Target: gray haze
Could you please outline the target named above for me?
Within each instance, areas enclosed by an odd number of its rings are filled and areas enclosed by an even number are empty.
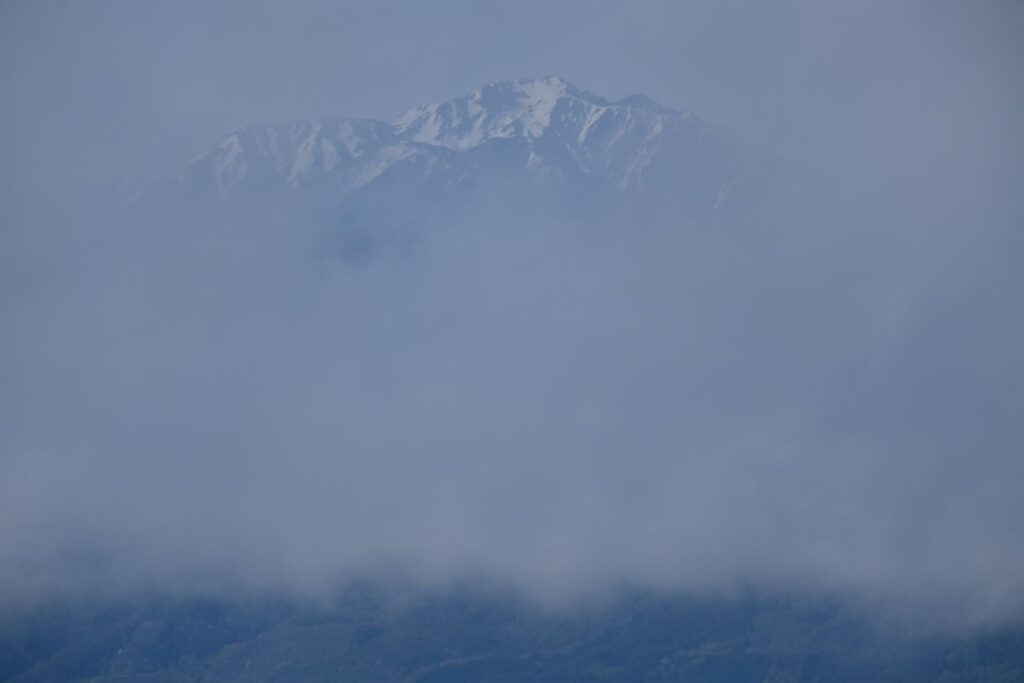
[[[16,601],[72,592],[233,583],[316,593],[351,575],[392,575],[430,584],[483,577],[553,600],[592,594],[621,583],[674,590],[725,591],[748,587],[845,593],[867,601],[963,620],[1018,618],[1024,613],[1024,371],[1021,47],[1024,12],[1020,2],[590,2],[6,3],[0,5],[0,183],[0,601]],[[280,217],[212,224],[172,213],[139,221],[105,209],[124,187],[184,161],[240,124],[327,116],[392,118],[414,104],[462,94],[490,80],[555,73],[610,99],[638,91],[733,128],[773,149],[781,160],[779,189],[758,220],[712,231],[661,215],[583,221],[552,206],[525,207],[504,193],[487,194],[426,237],[416,253],[385,252],[357,267],[316,252],[317,235]]]

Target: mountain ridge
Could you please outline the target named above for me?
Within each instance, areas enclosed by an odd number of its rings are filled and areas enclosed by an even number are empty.
[[[449,192],[476,178],[506,175],[521,177],[549,186],[574,185],[618,192],[684,196],[695,216],[716,212],[764,173],[768,154],[688,112],[667,108],[645,95],[631,95],[614,102],[580,89],[558,76],[540,78],[496,81],[463,96],[411,108],[390,123],[372,119],[323,118],[272,124],[253,124],[234,129],[183,166],[163,176],[158,186],[232,200],[257,193],[300,193],[326,203],[341,201],[395,176],[405,183],[422,183],[437,192]],[[401,192],[402,182],[389,192]]]

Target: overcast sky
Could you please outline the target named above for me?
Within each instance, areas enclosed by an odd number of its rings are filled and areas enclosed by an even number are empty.
[[[888,135],[907,144],[969,145],[981,152],[1020,118],[1021,3],[1005,0],[975,2],[851,0],[826,4],[793,0],[768,4],[731,0],[672,2],[475,2],[464,0],[425,2],[262,2],[5,2],[0,10],[0,78],[3,84],[4,175],[73,173],[79,181],[164,170],[216,141],[226,131],[248,123],[327,117],[392,119],[415,104],[460,95],[492,80],[554,74],[610,99],[640,92],[768,141],[810,153],[862,147],[861,135]]]
[[[106,587],[183,586],[198,578],[311,590],[358,571],[395,571],[426,582],[485,576],[549,597],[591,591],[622,581],[675,590],[726,590],[745,585],[849,592],[867,600],[932,609],[960,619],[1018,618],[1024,611],[1024,517],[1022,260],[1022,3],[1008,0],[784,2],[439,2],[3,2],[0,6],[0,169],[3,331],[0,335],[0,599]],[[647,224],[581,225],[549,206],[526,212],[493,196],[434,236],[418,260],[387,258],[355,270],[311,260],[301,236],[259,223],[210,227],[155,215],[148,230],[95,218],[93,201],[129,179],[173,168],[241,124],[325,117],[394,118],[415,104],[464,94],[490,80],[555,74],[610,100],[638,92],[727,126],[773,150],[786,163],[785,192],[753,233],[681,233],[671,216],[651,216]]]

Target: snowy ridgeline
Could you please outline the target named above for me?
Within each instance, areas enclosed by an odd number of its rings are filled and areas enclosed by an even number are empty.
[[[635,95],[612,103],[554,77],[492,83],[466,96],[440,103],[415,107],[390,124],[371,120],[316,120],[283,124],[255,125],[236,130],[183,167],[165,176],[159,185],[228,198],[275,191],[302,192],[321,199],[337,199],[386,182],[389,193],[410,185],[444,192],[478,179],[510,174],[553,186],[574,185],[622,191],[686,195],[694,209],[703,214],[727,206],[733,197],[763,173],[769,159],[766,154],[690,114],[662,107],[646,96]]]

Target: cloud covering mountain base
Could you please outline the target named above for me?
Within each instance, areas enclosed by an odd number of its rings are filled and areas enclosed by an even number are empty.
[[[1003,381],[1021,326],[1003,315],[996,282],[976,282],[973,264],[956,280],[912,272],[913,252],[894,252],[895,235],[882,229],[843,234],[835,224],[796,234],[779,222],[721,230],[656,216],[640,220],[610,213],[602,222],[506,189],[489,193],[403,246],[389,246],[356,263],[320,250],[322,233],[280,217],[168,216],[106,227],[102,238],[69,222],[53,228],[30,267],[41,284],[24,296],[5,331],[4,366],[8,382],[0,523],[6,601],[69,591],[232,584],[317,593],[353,576],[397,576],[430,584],[477,577],[519,587],[538,598],[580,597],[622,584],[677,590],[726,591],[745,586],[845,593],[878,602],[951,610],[961,619],[990,619],[1017,613],[1021,585],[1020,500],[1011,492],[1023,471],[1009,449],[1019,429],[1005,408],[1020,389]],[[951,305],[977,321],[970,331],[949,322]]]
[[[621,585],[666,592],[838,594],[909,616],[956,625],[1020,619],[1024,611],[1024,461],[1020,456],[1024,333],[1020,179],[1023,154],[1019,3],[653,3],[650,10],[523,2],[499,10],[476,3],[405,4],[399,18],[386,3],[308,4],[304,13],[268,4],[175,3],[174,10],[115,3],[62,7],[9,3],[0,10],[0,80],[7,95],[0,120],[0,604],[39,603],[61,596],[253,588],[322,596],[355,576],[446,586],[463,581],[494,582],[550,603],[597,596]],[[124,174],[174,166],[244,122],[355,115],[388,120],[413,102],[469,91],[483,81],[555,69],[615,97],[605,101],[554,79],[519,81],[413,110],[394,124],[258,126],[216,145],[160,197],[112,210],[102,189]],[[778,155],[771,186],[755,209],[720,213],[716,200],[738,175],[718,131],[628,93],[637,89],[743,129]],[[353,167],[334,164],[377,133],[396,136],[378,151],[410,155],[335,205]],[[644,146],[675,120],[686,144]],[[613,124],[607,137],[580,135],[597,112]],[[656,150],[681,163],[642,164]],[[545,99],[555,84],[566,118]],[[494,94],[493,117],[473,109]],[[277,133],[294,148],[269,149]]]

